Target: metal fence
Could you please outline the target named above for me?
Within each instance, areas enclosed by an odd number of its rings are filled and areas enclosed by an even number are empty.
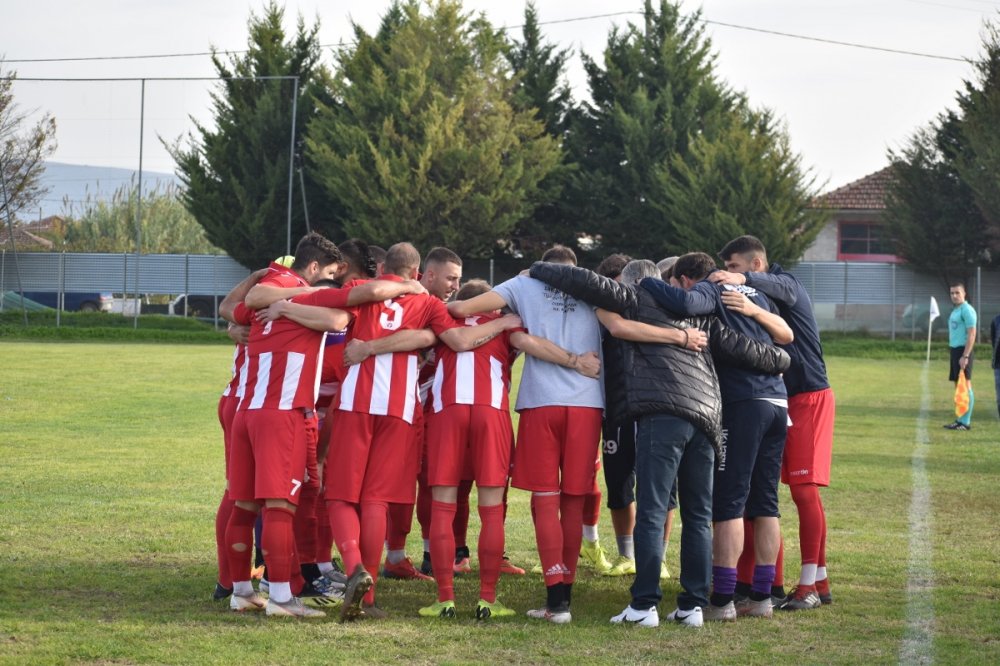
[[[248,270],[226,255],[110,254],[18,253],[16,259],[11,252],[5,250],[0,253],[0,308],[4,307],[2,293],[20,290],[66,293],[99,291],[131,296],[193,294],[221,298],[237,283],[249,274]],[[812,262],[798,264],[792,271],[801,281],[811,296],[816,316],[822,330],[865,331],[892,337],[923,338],[926,334],[930,296],[937,298],[943,316],[935,324],[935,336],[943,336],[950,305],[947,286],[938,278],[917,273],[907,267],[894,264],[850,262]],[[1000,313],[1000,272],[979,271],[968,286],[968,298],[980,316],[980,331],[984,332],[995,314]],[[475,260],[464,262],[464,277],[484,279],[495,284],[511,277],[530,265],[527,260]]]

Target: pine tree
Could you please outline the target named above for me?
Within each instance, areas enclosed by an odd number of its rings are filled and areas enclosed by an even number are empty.
[[[557,49],[555,45],[543,41],[537,10],[533,1],[526,4],[521,41],[511,44],[505,55],[517,80],[513,102],[515,108],[533,111],[545,125],[546,133],[562,145],[574,110],[571,92],[565,78],[566,64],[572,52],[568,49]],[[557,203],[575,166],[568,161],[568,153],[561,151],[559,163],[539,185],[541,202],[530,216],[519,222],[512,234],[512,241],[509,252],[535,256],[554,243],[570,244],[574,242],[574,224],[566,218]]]
[[[248,52],[225,60],[216,53],[212,61],[222,81],[212,97],[215,128],[199,125],[187,148],[175,144],[171,149],[180,179],[185,185],[184,203],[205,230],[208,239],[246,267],[258,268],[286,252],[289,232],[287,223],[290,153],[294,105],[296,144],[302,143],[308,119],[314,115],[317,98],[325,93],[317,81],[323,73],[317,25],[308,29],[300,16],[294,37],[287,39],[282,23],[285,12],[272,0],[259,17],[252,13],[248,22]],[[305,172],[303,181],[312,229],[337,236],[337,207]],[[299,179],[293,179],[291,245],[307,231]],[[298,99],[293,105],[293,80],[232,78],[298,76]]]
[[[805,213],[812,195],[810,180],[803,174],[783,132],[767,112],[749,111],[748,102],[716,77],[710,39],[705,36],[699,11],[682,17],[679,5],[661,0],[655,10],[651,0],[645,0],[643,23],[611,31],[604,54],[603,68],[590,58],[584,58],[593,103],[584,105],[580,122],[569,134],[570,157],[581,165],[561,203],[582,223],[580,231],[597,241],[596,255],[617,251],[654,260],[692,250],[714,251],[737,234],[756,233],[764,237],[775,260],[793,263],[818,232],[821,224]]]
[[[538,183],[555,167],[559,158],[558,146],[531,112],[513,108],[514,83],[503,56],[506,40],[483,19],[466,16],[456,0],[444,0],[430,4],[425,15],[416,1],[392,7],[374,36],[355,25],[356,44],[342,49],[337,55],[338,67],[329,84],[335,104],[323,104],[309,127],[307,149],[315,176],[345,208],[344,227],[347,233],[384,246],[405,239],[423,249],[442,244],[467,257],[491,256],[499,243],[504,243],[517,222],[530,214],[539,196]]]

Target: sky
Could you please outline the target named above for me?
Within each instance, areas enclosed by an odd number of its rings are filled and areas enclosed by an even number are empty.
[[[887,166],[886,150],[902,148],[909,136],[954,104],[956,93],[975,73],[967,61],[981,55],[983,21],[1000,17],[1000,0],[706,0],[681,3],[684,14],[700,9],[717,58],[716,74],[733,88],[745,92],[753,105],[770,108],[785,124],[792,146],[821,191],[829,191]],[[0,24],[0,56],[4,72],[17,71],[14,95],[22,111],[51,113],[57,120],[59,145],[52,161],[136,169],[140,165],[140,106],[146,109],[142,124],[142,164],[145,171],[173,172],[173,162],[161,144],[178,140],[193,130],[192,118],[211,124],[209,92],[216,82],[147,80],[144,95],[139,81],[31,81],[35,79],[215,77],[209,56],[46,62],[32,60],[202,53],[246,48],[249,12],[261,12],[263,1],[231,0],[51,0],[39,6],[29,2],[7,3]],[[641,0],[626,3],[591,0],[535,0],[546,41],[574,50],[567,77],[577,99],[587,98],[587,87],[579,55],[585,53],[599,61],[610,29],[640,20]],[[284,5],[289,32],[299,14],[310,24],[319,17],[321,44],[331,47],[351,37],[351,20],[372,32],[389,3],[385,0],[359,2],[288,0]],[[498,0],[464,0],[467,11],[485,13],[495,26],[510,26],[513,35],[520,38],[524,4]],[[837,45],[817,39],[930,55],[938,58]],[[331,48],[325,48],[326,63],[332,64]],[[786,33],[811,39],[794,38],[773,33]]]

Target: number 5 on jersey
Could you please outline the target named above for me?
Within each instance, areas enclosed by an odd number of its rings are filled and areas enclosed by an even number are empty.
[[[384,301],[383,305],[392,312],[390,320],[390,313],[383,311],[380,315],[379,322],[383,329],[390,330],[397,330],[400,326],[402,322],[404,312],[402,306],[391,299]]]

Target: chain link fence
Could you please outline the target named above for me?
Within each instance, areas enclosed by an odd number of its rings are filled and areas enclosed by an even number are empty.
[[[93,294],[104,294],[116,299],[110,309],[125,315],[144,314],[169,314],[217,320],[217,303],[250,271],[226,255],[20,253],[0,252],[0,310],[20,309],[19,292],[54,295],[53,301],[70,310]],[[820,328],[825,331],[860,331],[894,338],[921,339],[926,336],[931,296],[937,300],[942,314],[934,323],[934,336],[939,339],[947,335],[947,315],[951,307],[947,288],[940,279],[915,272],[903,265],[853,262],[811,262],[798,264],[792,271],[809,292]],[[988,332],[989,323],[1000,310],[1000,272],[978,271],[968,286],[968,299],[980,316],[980,333]],[[495,284],[514,276],[531,264],[526,260],[467,260],[463,266],[464,279],[479,278]]]

